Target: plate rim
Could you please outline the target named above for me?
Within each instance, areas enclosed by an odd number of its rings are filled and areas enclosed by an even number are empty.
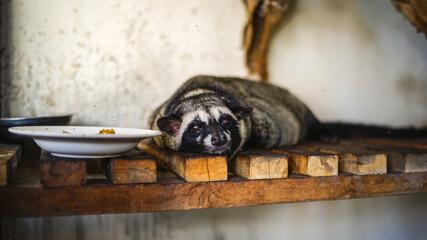
[[[103,154],[105,155],[99,154],[90,155],[72,154],[65,154],[53,152],[50,152],[50,154],[56,157],[68,158],[75,159],[94,159],[111,158],[120,156],[124,153],[122,152],[115,154]]]
[[[45,114],[47,115],[43,115],[28,117],[18,117],[4,118],[0,118],[0,122],[6,122],[23,121],[36,120],[45,119],[49,119],[64,118],[68,118],[73,116],[73,114]]]
[[[91,126],[57,125],[39,125],[37,126],[16,126],[8,128],[9,132],[19,135],[27,136],[33,138],[46,138],[69,139],[96,139],[100,140],[129,139],[139,139],[152,137],[159,136],[162,134],[160,131],[150,129],[136,128],[119,127],[105,126]],[[31,128],[87,128],[108,129],[122,129],[139,131],[143,131],[146,133],[139,133],[122,135],[110,134],[84,135],[86,134],[63,134],[59,132],[47,132],[32,130],[25,130],[24,128],[28,129]]]

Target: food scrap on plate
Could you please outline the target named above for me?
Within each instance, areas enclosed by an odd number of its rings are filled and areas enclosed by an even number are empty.
[[[99,134],[115,134],[115,130],[113,129],[103,129],[99,131]]]

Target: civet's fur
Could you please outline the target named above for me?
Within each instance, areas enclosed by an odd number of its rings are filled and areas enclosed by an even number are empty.
[[[244,79],[236,78],[205,76],[197,76],[190,79],[168,100],[154,111],[149,120],[151,128],[163,131],[162,136],[153,138],[157,145],[179,151],[183,151],[214,154],[225,154],[231,159],[244,144],[252,144],[257,147],[267,149],[295,144],[306,138],[309,130],[317,130],[319,123],[307,107],[293,95],[286,90],[273,85]]]

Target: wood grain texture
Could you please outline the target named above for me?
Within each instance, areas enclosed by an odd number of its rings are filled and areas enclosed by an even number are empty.
[[[138,144],[138,148],[145,152],[158,158],[163,164],[165,166],[188,182],[193,182],[216,181],[227,180],[228,172],[226,156],[214,155],[208,155],[178,152],[167,149],[163,149],[148,141],[143,141]]]
[[[43,151],[40,158],[40,182],[46,187],[52,187],[75,186],[80,186],[86,183],[87,177],[86,159],[77,159],[56,157],[47,152]]]
[[[251,74],[255,74],[259,76],[262,81],[268,81],[269,76],[267,60],[270,38],[273,36],[276,29],[287,15],[288,16],[293,8],[295,1],[291,0],[284,1],[278,0],[244,0],[243,2],[245,5],[247,13],[247,20],[245,25],[243,38],[246,57],[246,64]]]
[[[157,162],[155,157],[145,154],[139,150],[135,149],[119,157],[112,158],[110,159],[106,159],[103,161],[104,165],[103,167],[106,173],[108,179],[114,184],[127,184],[142,183],[157,182]]]
[[[387,157],[385,153],[369,150],[361,147],[357,147],[345,145],[331,144],[307,143],[298,147],[330,153],[337,154],[339,158],[339,171],[351,173],[359,175],[378,174],[383,174],[387,173]]]
[[[410,173],[398,174],[393,174],[360,176],[354,175],[344,175],[328,177],[309,177],[298,175],[291,175],[286,179],[253,180],[249,181],[239,177],[232,177],[227,181],[188,183],[180,179],[171,179],[154,183],[127,185],[114,185],[107,182],[89,182],[83,186],[74,186],[58,188],[45,188],[37,183],[22,183],[0,188],[0,217],[26,217],[72,215],[102,214],[148,212],[213,208],[238,207],[244,206],[325,200],[360,198],[414,193],[427,192],[427,173]]]
[[[338,156],[334,154],[324,153],[325,152],[307,150],[295,148],[281,148],[272,150],[275,152],[286,154],[290,157],[289,158],[290,172],[295,173],[302,174],[310,176],[334,176],[338,175]]]
[[[400,147],[389,145],[385,145],[381,143],[375,144],[377,143],[370,142],[363,140],[350,140],[346,141],[341,141],[345,144],[353,146],[358,146],[373,150],[380,151],[384,152],[387,156],[387,167],[389,172],[403,172],[407,173],[412,172],[423,172],[427,171],[427,152],[425,149],[405,147]]]
[[[427,37],[427,4],[425,0],[391,0],[391,1],[397,10],[407,18],[411,23],[419,32],[423,32],[426,37]]]
[[[18,164],[21,154],[21,148],[19,145],[1,144],[0,145],[0,186],[4,186],[7,185],[8,181],[15,170]]]
[[[350,140],[367,143],[371,143],[375,145],[383,145],[391,147],[404,148],[414,148],[427,149],[427,139],[425,138],[400,139],[375,138],[363,138],[359,137],[357,138],[352,138],[348,140]]]
[[[263,150],[249,150],[238,153],[234,159],[229,163],[230,171],[239,176],[243,177],[247,179],[268,179],[283,178],[287,178],[288,174],[288,157],[286,154],[274,153],[269,151]]]

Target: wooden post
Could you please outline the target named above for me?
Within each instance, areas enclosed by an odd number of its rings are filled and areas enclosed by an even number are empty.
[[[220,155],[207,155],[191,153],[178,152],[167,149],[158,148],[153,142],[143,141],[138,144],[138,148],[149,154],[158,158],[165,166],[188,182],[218,181],[223,180],[227,180],[228,174],[226,156]]]
[[[15,170],[16,168],[21,155],[21,147],[18,145],[1,144],[0,147],[0,186],[4,186],[7,185],[8,181]]]
[[[157,165],[156,158],[152,156],[145,154],[139,150],[135,149],[121,156],[109,159],[103,160],[103,168],[106,173],[108,179],[114,184],[127,184],[142,183],[157,182]]]
[[[339,171],[341,171],[355,174],[360,175],[379,174],[383,174],[387,173],[387,159],[386,154],[358,147],[344,146],[340,145],[324,144],[311,143],[313,144],[308,144],[302,145],[299,147],[330,153],[337,154],[339,157]]]
[[[42,184],[46,187],[52,187],[75,186],[80,186],[86,183],[87,178],[86,165],[86,159],[65,158],[52,156],[49,152],[42,151],[40,162],[40,180]]]
[[[312,176],[334,176],[338,175],[338,156],[334,154],[325,153],[317,151],[311,151],[302,149],[292,148],[281,148],[272,150],[276,152],[287,154],[289,157],[289,163],[291,172],[301,174]]]
[[[288,157],[286,154],[276,153],[264,150],[249,150],[238,153],[234,159],[230,161],[229,165],[230,167],[230,171],[237,175],[238,175],[247,179],[263,179],[288,178]]]

